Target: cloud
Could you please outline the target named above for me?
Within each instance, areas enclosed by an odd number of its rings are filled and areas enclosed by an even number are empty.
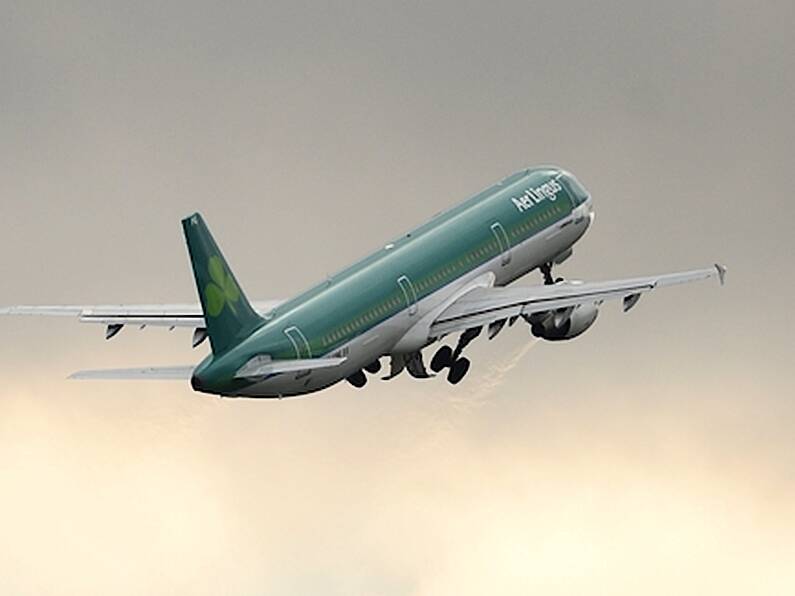
[[[3,389],[0,443],[0,521],[5,529],[0,558],[14,568],[0,579],[3,593],[20,593],[35,585],[37,593],[216,593],[220,591],[298,594],[319,590],[333,594],[366,593],[427,595],[543,592],[568,595],[595,589],[619,594],[644,592],[659,594],[712,587],[728,594],[744,594],[762,577],[770,578],[761,593],[772,593],[795,584],[788,562],[795,553],[795,482],[784,457],[789,440],[772,431],[781,412],[753,417],[741,416],[757,407],[724,386],[711,389],[680,386],[655,396],[655,409],[599,384],[591,387],[588,401],[541,403],[518,399],[523,390],[497,380],[530,349],[527,344],[514,352],[508,364],[491,368],[488,381],[472,390],[476,396],[495,389],[503,395],[494,408],[515,423],[494,426],[492,407],[462,408],[447,385],[432,388],[444,401],[436,404],[425,383],[397,383],[375,395],[341,387],[318,399],[266,402],[212,399],[131,385],[111,388],[114,406],[98,409],[94,398],[77,389],[30,393],[12,388]],[[710,403],[714,398],[734,413],[716,417]],[[440,412],[451,420],[445,428],[436,424]],[[773,396],[761,396],[762,404],[770,406]],[[741,417],[747,433],[736,434]],[[747,462],[737,456],[754,453]]]

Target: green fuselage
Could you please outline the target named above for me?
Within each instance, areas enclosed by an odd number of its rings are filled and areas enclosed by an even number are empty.
[[[543,233],[571,215],[572,211],[589,198],[587,193],[571,175],[555,167],[541,167],[524,170],[508,177],[388,244],[351,266],[274,309],[265,319],[265,323],[244,341],[226,353],[209,356],[196,370],[194,385],[198,390],[231,395],[244,393],[251,381],[234,378],[234,373],[253,356],[266,354],[275,359],[314,358],[339,352],[357,338],[422,304],[424,300],[489,262],[510,259],[512,249]],[[380,342],[379,353],[372,353],[373,360],[388,352],[389,347]],[[528,271],[514,263],[515,277]]]

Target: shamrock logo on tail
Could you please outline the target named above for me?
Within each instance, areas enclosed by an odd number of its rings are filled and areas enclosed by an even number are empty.
[[[234,306],[240,298],[240,291],[232,276],[225,268],[222,259],[218,256],[213,256],[209,259],[208,268],[208,272],[212,281],[206,285],[205,290],[206,307],[209,315],[213,317],[217,317],[221,313],[225,306],[229,307],[233,314],[238,314]]]

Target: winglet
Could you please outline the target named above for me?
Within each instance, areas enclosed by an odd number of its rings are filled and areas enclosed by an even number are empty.
[[[725,285],[725,276],[727,271],[726,267],[718,263],[715,263],[715,267],[717,271],[719,279],[721,285]]]

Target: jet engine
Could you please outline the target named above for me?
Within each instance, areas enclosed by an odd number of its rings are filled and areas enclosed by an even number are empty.
[[[552,341],[566,340],[574,338],[585,332],[596,320],[598,313],[598,307],[594,304],[587,304],[549,312],[531,315],[528,319],[531,329],[531,333],[536,337]]]

